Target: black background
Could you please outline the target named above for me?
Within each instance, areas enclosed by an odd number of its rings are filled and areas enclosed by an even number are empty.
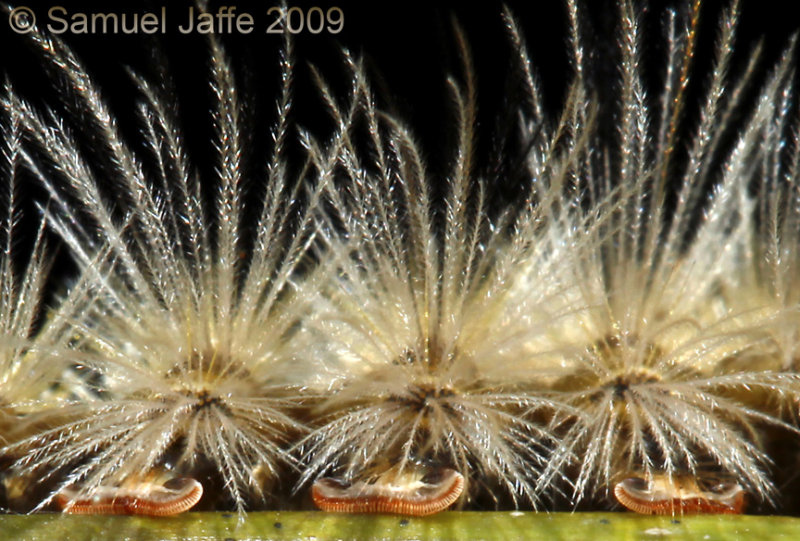
[[[315,63],[332,83],[342,82],[341,46],[368,59],[379,100],[405,118],[422,144],[435,171],[439,166],[437,158],[449,145],[452,123],[444,77],[460,71],[452,25],[454,20],[463,26],[472,50],[478,76],[481,134],[485,140],[493,135],[492,119],[513,105],[507,82],[513,60],[501,17],[501,2],[488,1],[469,5],[465,2],[366,2],[313,0],[290,3],[301,8],[340,6],[345,15],[344,29],[338,34],[301,32],[296,37],[298,67],[296,115],[298,124],[312,128],[325,121],[316,90],[309,79],[305,63]],[[160,2],[24,0],[18,4],[30,7],[41,22],[52,5],[62,5],[71,13],[131,13],[167,9],[168,26],[166,35],[62,35],[85,63],[119,120],[123,131],[136,129],[133,106],[138,96],[125,68],[129,67],[151,79],[162,76],[154,68],[157,49],[164,52],[179,94],[180,114],[190,145],[202,146],[210,132],[209,109],[213,103],[208,85],[207,45],[201,34],[182,35],[176,30],[193,2],[164,0]],[[223,35],[222,40],[236,67],[240,87],[245,90],[248,113],[254,120],[254,134],[270,124],[278,76],[277,63],[281,37],[263,32],[274,17],[266,11],[277,2],[243,1],[211,3],[212,13],[218,5],[235,5],[238,12],[249,12],[256,20],[254,33]],[[556,114],[569,76],[566,36],[566,11],[562,0],[506,1],[521,24],[550,109]],[[764,39],[766,47],[764,66],[769,66],[800,25],[791,0],[743,0],[736,61],[745,60],[756,40]],[[23,38],[10,31],[5,13],[0,21],[0,68],[26,98],[53,104],[58,90],[41,67],[42,61]],[[617,11],[612,0],[581,1],[583,27],[589,37],[601,84],[606,79],[610,89],[616,74],[614,32]],[[661,25],[666,8],[686,3],[659,0],[643,3],[648,59],[652,66],[662,66],[659,46],[663,43]],[[704,2],[698,49],[700,71],[717,31],[720,8],[730,2],[714,0]],[[198,151],[192,155],[201,169],[214,157]]]
[[[491,1],[469,4],[465,2],[366,2],[313,0],[289,3],[302,9],[340,7],[345,15],[344,28],[339,34],[302,32],[296,36],[298,66],[297,106],[298,124],[314,126],[325,113],[319,107],[317,91],[308,80],[305,63],[314,63],[334,84],[343,75],[340,46],[367,57],[379,99],[407,120],[429,155],[437,155],[448,140],[451,126],[445,77],[460,70],[452,26],[454,20],[463,26],[472,50],[480,86],[479,101],[482,128],[509,104],[507,77],[511,69],[509,42],[500,14],[503,3]],[[191,145],[195,135],[207,134],[208,110],[212,103],[208,85],[207,46],[201,34],[182,35],[176,29],[193,3],[182,1],[115,1],[23,0],[17,4],[30,7],[42,22],[50,6],[62,5],[71,13],[131,13],[167,9],[168,26],[166,35],[62,35],[83,60],[126,130],[137,94],[125,70],[127,66],[151,79],[161,75],[153,69],[156,49],[166,52],[171,77],[175,80],[181,107],[180,113]],[[278,2],[228,1],[210,4],[212,13],[219,5],[236,6],[238,12],[249,12],[256,20],[254,33],[223,35],[222,40],[236,67],[240,85],[248,93],[251,115],[265,115],[262,125],[269,125],[278,73],[277,66],[281,37],[263,33],[274,16],[266,12]],[[566,11],[562,0],[505,1],[520,22],[550,109],[557,112],[569,74],[566,36]],[[757,40],[764,39],[766,47],[764,66],[768,66],[800,26],[800,17],[792,10],[793,0],[743,0],[736,61],[743,61]],[[54,86],[41,66],[42,61],[23,38],[10,31],[5,12],[0,19],[0,68],[26,98],[53,104]],[[584,25],[599,68],[610,84],[616,75],[614,33],[617,11],[612,0],[580,1]],[[666,8],[687,3],[659,0],[635,3],[643,7],[648,57],[653,66],[660,67],[661,24]],[[721,7],[730,2],[711,0],[703,3],[699,50],[701,70],[704,54],[711,49]]]
[[[452,26],[455,20],[463,27],[474,59],[479,86],[479,162],[488,167],[494,158],[489,150],[507,116],[519,103],[519,95],[513,92],[514,60],[501,16],[502,2],[358,2],[343,0],[314,0],[289,3],[302,9],[340,7],[346,19],[340,34],[302,32],[295,36],[297,67],[293,118],[296,124],[323,136],[330,123],[309,74],[308,63],[317,66],[341,97],[347,94],[341,47],[366,58],[379,104],[403,117],[420,143],[434,183],[445,177],[454,148],[453,117],[445,81],[448,74],[462,73]],[[61,35],[62,39],[74,49],[101,90],[126,140],[138,151],[143,150],[135,106],[140,97],[128,73],[129,68],[153,81],[167,74],[177,89],[178,115],[191,160],[205,182],[214,183],[213,99],[209,84],[207,39],[197,32],[186,36],[175,29],[193,4],[185,1],[109,1],[23,0],[16,5],[30,6],[41,23],[52,5],[62,5],[71,13],[140,13],[167,8],[168,28],[166,35]],[[220,5],[235,5],[238,12],[249,12],[256,20],[254,33],[222,35],[220,39],[233,62],[245,112],[249,173],[256,179],[269,154],[269,130],[274,121],[275,99],[279,84],[278,60],[282,37],[263,32],[273,19],[266,11],[278,2],[240,1],[211,2],[211,13]],[[566,34],[567,16],[563,0],[514,0],[505,3],[519,20],[552,117],[557,117],[571,72]],[[38,107],[49,106],[67,118],[71,117],[62,103],[64,94],[27,38],[10,31],[7,13],[0,15],[0,69],[21,95]],[[762,69],[768,71],[800,25],[791,0],[743,0],[733,72],[739,70],[759,39],[766,43]],[[618,16],[613,0],[582,0],[581,23],[601,105],[613,103],[617,74],[615,32]],[[685,6],[686,2],[656,0],[636,3],[645,24],[645,76],[656,82],[663,64],[663,20],[667,8]],[[730,2],[711,0],[703,3],[695,77],[700,89],[708,72],[721,9]],[[87,146],[87,158],[102,161],[102,156],[92,156],[93,146],[79,126],[74,129]],[[22,190],[28,199],[47,197],[36,188]],[[613,116],[604,119],[607,129],[613,132]]]

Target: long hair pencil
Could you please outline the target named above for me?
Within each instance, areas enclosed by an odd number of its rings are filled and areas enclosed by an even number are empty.
[[[51,195],[50,222],[69,247],[83,274],[71,295],[91,299],[72,321],[75,354],[97,374],[90,396],[61,408],[70,419],[13,444],[13,450],[25,451],[14,470],[57,483],[38,508],[54,502],[67,512],[170,514],[192,507],[206,490],[206,507],[239,509],[267,500],[282,472],[292,467],[285,446],[303,428],[292,412],[303,400],[302,391],[314,376],[297,367],[291,341],[316,281],[299,277],[298,268],[306,264],[306,247],[314,240],[309,218],[322,185],[301,171],[291,178],[286,160],[294,67],[288,41],[281,56],[281,91],[272,135],[275,143],[260,184],[245,182],[243,112],[230,62],[214,36],[209,40],[216,160],[214,190],[205,190],[191,164],[174,114],[175,104],[168,88],[133,74],[140,95],[138,106],[144,149],[125,141],[99,89],[75,55],[63,42],[34,31],[31,39],[59,77],[98,146],[109,156],[110,172],[100,178],[66,124],[53,112],[40,113],[17,95],[9,101],[35,148],[28,152],[27,165],[39,175]],[[244,199],[255,206],[253,224],[245,218]],[[313,276],[312,265],[302,275]]]
[[[745,249],[754,228],[748,185],[760,157],[780,150],[762,147],[763,135],[775,113],[775,97],[784,91],[791,61],[785,56],[762,87],[748,116],[737,126],[732,120],[747,86],[752,84],[755,56],[739,81],[729,81],[728,74],[738,16],[736,4],[723,17],[709,82],[700,102],[699,123],[693,127],[684,157],[677,143],[688,101],[687,80],[692,72],[699,1],[686,12],[670,12],[664,87],[649,101],[641,71],[642,25],[631,1],[619,2],[621,62],[618,136],[596,148],[601,158],[587,157],[586,173],[590,200],[616,190],[614,220],[597,230],[597,237],[575,268],[587,308],[573,340],[583,335],[584,351],[574,357],[564,377],[553,386],[554,398],[582,412],[562,418],[560,441],[539,483],[544,491],[554,475],[571,471],[573,503],[613,494],[626,507],[644,513],[742,512],[745,497],[768,501],[775,495],[762,435],[764,427],[779,427],[796,440],[796,429],[776,412],[775,403],[789,404],[798,394],[798,376],[781,363],[781,350],[771,331],[782,317],[766,305],[744,307],[726,298],[734,277],[747,262]],[[732,144],[726,146],[725,137],[732,132]]]
[[[572,128],[578,99],[571,100],[557,126],[542,114],[541,98],[527,62],[520,68],[531,113],[526,119],[537,123],[538,131],[524,146],[536,148],[542,165],[541,176],[517,219],[508,211],[489,217],[490,179],[482,178],[475,164],[476,93],[474,75],[464,36],[456,31],[464,69],[463,82],[449,78],[457,143],[440,202],[421,150],[403,121],[380,110],[361,63],[347,55],[352,82],[349,102],[341,105],[324,82],[320,85],[337,130],[326,148],[328,158],[315,165],[336,178],[327,191],[327,208],[320,214],[322,251],[337,270],[302,327],[310,345],[321,343],[317,370],[331,375],[331,394],[313,413],[313,430],[299,445],[303,471],[300,487],[311,485],[313,500],[323,510],[350,512],[391,512],[423,516],[443,510],[461,497],[461,505],[477,499],[489,505],[536,506],[542,502],[534,487],[553,437],[547,422],[536,415],[553,407],[548,400],[524,391],[533,378],[542,378],[537,362],[522,359],[558,357],[550,332],[572,313],[577,290],[558,269],[586,236],[573,223],[575,199],[562,193],[572,167],[571,157],[582,143]],[[527,59],[519,33],[509,14],[507,18],[517,57]],[[531,261],[524,285],[521,268]],[[548,210],[556,205],[563,209],[561,216]]]

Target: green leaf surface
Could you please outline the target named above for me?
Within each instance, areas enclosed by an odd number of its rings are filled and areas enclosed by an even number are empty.
[[[175,517],[160,518],[110,516],[73,516],[54,514],[0,517],[0,539],[41,541],[50,540],[200,540],[219,539],[225,541],[304,539],[317,541],[339,539],[470,539],[495,540],[524,539],[614,541],[631,540],[671,540],[790,539],[800,539],[800,518],[781,517],[713,515],[684,517],[652,517],[621,513],[597,513],[447,512],[429,517],[413,518],[388,515],[360,515],[326,514],[319,512],[253,512],[240,519],[235,513],[189,513]]]

